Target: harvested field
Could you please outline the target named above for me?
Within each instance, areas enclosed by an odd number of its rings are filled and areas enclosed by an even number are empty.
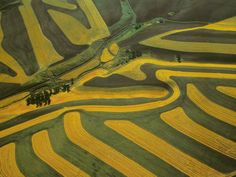
[[[132,123],[128,121],[106,121],[105,124],[122,135],[143,148],[157,156],[189,176],[222,176],[224,175],[191,157],[187,155],[170,145],[164,141]]]
[[[225,94],[234,98],[236,98],[236,88],[234,87],[228,87],[222,86],[218,86],[216,89],[221,92]]]
[[[192,84],[188,84],[187,88],[187,92],[188,96],[191,100],[192,101],[204,111],[213,117],[234,126],[236,126],[236,121],[235,116],[236,118],[236,112],[232,110],[230,110],[222,106],[215,103],[210,100],[204,95]]]
[[[166,122],[167,124],[181,132],[186,135],[203,144],[217,151],[234,159],[236,159],[236,143],[214,133],[192,121],[184,112],[184,110],[180,107],[177,108],[168,112],[162,113],[161,116],[162,120]]]
[[[48,132],[45,130],[33,135],[32,138],[32,144],[34,151],[37,155],[40,158],[48,164],[62,175],[66,177],[76,176],[85,177],[89,177],[89,175],[88,175],[84,172],[55,153],[51,145],[50,140],[48,136]],[[44,144],[42,147],[42,142],[44,142]]]
[[[0,148],[0,176],[5,177],[9,177],[13,176],[22,177],[24,176],[20,171],[17,166],[15,156],[15,143],[10,143]]]
[[[141,167],[141,166],[130,159],[129,159],[112,148],[103,143],[92,136],[86,132],[86,131],[82,126],[80,120],[80,115],[77,113],[70,113],[72,114],[67,114],[64,119],[65,130],[69,138],[73,143],[78,145],[83,148],[90,153],[94,155],[122,173],[126,176],[145,176],[150,177],[155,175]]]

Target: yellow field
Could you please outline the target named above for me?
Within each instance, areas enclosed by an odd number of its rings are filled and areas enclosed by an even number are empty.
[[[221,92],[236,99],[236,88],[234,87],[219,86],[217,86],[216,89]]]
[[[40,68],[45,68],[51,64],[58,61],[62,59],[62,56],[59,55],[54,48],[52,44],[44,35],[41,29],[38,21],[36,15],[35,15],[31,6],[31,0],[23,0],[24,6],[20,6],[19,9],[24,20],[28,34],[32,44],[34,52],[35,55],[39,64]]]
[[[192,101],[200,108],[205,112],[213,117],[217,118],[218,119],[231,125],[236,126],[236,112],[226,108],[213,102],[210,100],[205,96],[192,84],[188,84],[187,87],[187,94],[191,101]]]
[[[172,88],[173,92],[171,96],[164,100],[159,100],[154,102],[150,102],[141,104],[131,105],[116,106],[102,105],[85,105],[77,106],[66,108],[67,110],[74,109],[82,109],[87,111],[98,112],[131,112],[147,110],[163,107],[173,102],[178,99],[180,95],[180,91],[178,86],[174,80],[170,79],[171,76],[180,77],[188,77],[211,78],[234,79],[236,79],[236,74],[210,73],[186,72],[181,71],[161,70],[156,71],[156,77],[160,80],[168,84]],[[3,117],[7,117],[10,113],[10,116],[23,114],[29,111],[32,111],[36,109],[34,106],[26,106],[24,102],[18,102],[13,105],[0,110],[0,115]],[[235,112],[219,106],[218,111],[224,111],[219,113],[220,117],[217,118],[234,125],[235,125]],[[25,128],[36,124],[35,121],[38,123],[48,119],[42,119],[41,121],[37,118],[38,119],[28,121],[29,125],[27,122],[13,127],[11,128],[13,133],[19,131],[17,127],[22,126]],[[84,82],[78,81],[82,84],[86,81],[98,75],[105,70],[96,70],[90,73],[83,78]],[[59,102],[56,102],[53,104],[60,103],[60,101],[65,101],[65,99],[72,99],[68,96],[64,97],[60,97],[60,94],[52,99],[58,98]],[[206,111],[210,111],[214,117],[214,110],[209,110],[207,106],[216,105],[215,103],[211,103],[211,105],[207,105],[205,101],[204,107]],[[10,132],[7,128],[6,130],[0,131],[0,136],[4,136],[5,132]],[[190,91],[188,86],[188,95],[193,96]],[[199,99],[199,94],[198,97],[195,101]],[[201,101],[195,103],[202,103]],[[54,114],[53,112],[48,114]],[[209,100],[208,103],[209,104]]]
[[[133,98],[161,98],[167,96],[168,92],[167,90],[161,87],[153,87],[149,86],[145,87],[137,87],[133,86],[135,87],[123,88],[99,88],[81,87],[73,89],[69,94],[67,93],[61,93],[51,98],[53,105],[66,102],[82,100],[97,99],[111,99],[120,98],[124,99]],[[12,119],[17,116],[21,114],[23,110],[26,112],[38,109],[35,106],[31,105],[32,106],[27,106],[25,100],[20,101],[12,104],[4,108],[0,109],[0,122],[3,122]],[[11,101],[20,99],[21,98],[27,94],[25,92],[24,94],[20,94],[6,100],[3,100],[3,102],[0,102],[0,105],[8,105]]]
[[[72,164],[64,159],[64,158],[55,153],[51,145],[47,130],[43,130],[45,131],[42,131],[33,135],[32,138],[32,146],[37,156],[46,163],[58,172],[63,176],[66,177],[89,177],[89,175],[84,172],[77,167]],[[43,141],[43,145],[42,143]]]
[[[119,51],[119,47],[117,43],[114,43],[110,45],[108,49],[109,49],[109,52],[113,55],[117,55],[118,51]]]
[[[0,147],[0,176],[3,177],[24,177],[24,176],[20,171],[17,166],[16,162],[15,153],[15,143],[11,143],[4,146]]]
[[[101,61],[103,62],[107,62],[112,60],[118,53],[119,49],[119,46],[115,43],[112,44],[103,50],[101,57]]]
[[[30,127],[46,121],[51,120],[56,118],[67,110],[66,108],[62,109],[61,109],[48,114],[45,114],[34,119],[27,121],[23,123],[19,124],[16,125],[1,131],[0,132],[0,138],[2,138],[9,135],[13,134],[13,133],[21,131],[28,127]]]
[[[92,34],[94,37],[94,39],[99,39],[104,38],[109,36],[110,34],[109,30],[107,26],[99,12],[92,0],[76,0],[79,5],[82,9],[86,15],[91,26],[92,27],[90,31],[89,31],[91,36]]]
[[[75,4],[72,4],[64,1],[58,0],[42,0],[44,3],[54,6],[62,8],[71,10],[75,10],[77,8]]]
[[[85,27],[82,23],[75,18],[71,16],[61,12],[53,10],[49,10],[49,13],[60,28],[67,37],[71,42],[78,45],[89,44],[99,39],[106,37],[110,35],[109,31],[99,12],[96,7],[92,1],[93,0],[78,0],[77,2],[82,9],[86,15],[88,19],[91,26],[91,28],[89,29]],[[57,2],[54,3],[57,4]]]
[[[115,121],[111,120],[110,121],[106,121],[105,124],[106,125],[112,129],[126,138],[137,144],[146,150],[163,160],[179,170],[189,176],[210,177],[224,176],[224,175],[217,171],[204,164],[188,155],[177,149],[160,138],[137,126],[129,121],[125,121],[119,120]]]
[[[103,62],[107,62],[112,60],[114,57],[109,51],[108,48],[105,48],[102,53],[101,57],[101,61]]]
[[[186,135],[203,144],[221,153],[234,159],[236,159],[236,143],[221,136],[205,128],[191,120],[184,112],[184,110],[180,107],[178,107],[172,110],[161,114],[161,119],[169,125],[174,128]]]
[[[1,73],[0,74],[0,80],[1,82],[12,83],[22,83],[27,81],[28,79],[28,78],[25,73],[21,66],[20,66],[18,62],[3,49],[1,43],[2,45],[2,43],[4,36],[1,25],[0,26],[0,58],[5,60],[1,60],[1,62],[5,64],[7,66],[13,70],[17,73],[17,75],[16,77],[12,77],[8,75]],[[0,11],[0,22],[1,20],[1,15],[2,15]]]
[[[0,107],[5,107],[3,106],[9,105],[13,102],[15,102],[15,101],[23,99],[24,97],[28,95],[28,94],[29,93],[25,92],[23,93],[22,93],[15,95],[9,97],[0,101]],[[8,115],[1,114],[0,119],[0,123],[4,122],[8,120],[9,120],[15,116],[17,116],[17,114],[13,114],[13,116],[10,112],[10,115],[8,112]],[[0,109],[4,109],[2,108],[0,108]]]
[[[215,23],[207,25],[205,28],[208,29],[212,30],[227,31],[231,31],[235,32],[236,30],[236,16],[229,18]]]
[[[151,177],[155,176],[155,175],[148,171],[138,164],[117,151],[111,147],[105,144],[101,141],[90,135],[82,126],[79,113],[73,112],[75,113],[70,113],[65,115],[64,121],[64,125],[66,133],[68,137],[71,141],[95,156],[114,168],[126,176],[135,177]]]
[[[162,48],[172,50],[190,52],[202,52],[213,53],[232,54],[236,54],[236,44],[227,44],[217,43],[197,42],[186,42],[178,41],[163,39],[163,38],[172,34],[183,32],[196,30],[201,29],[217,30],[230,31],[235,31],[236,29],[235,21],[236,17],[232,17],[223,21],[217,22],[214,24],[207,25],[202,27],[197,27],[182,29],[169,31],[156,36],[150,38],[139,43],[141,43],[141,44],[153,47]],[[221,25],[223,24],[228,24],[226,25]]]
[[[66,36],[72,43],[78,45],[91,44],[94,40],[94,35],[92,35],[89,33],[89,29],[88,29],[79,21],[73,17],[64,13],[58,11],[52,10],[48,10],[49,13],[53,19],[55,21]]]
[[[135,62],[131,62],[124,66],[119,68],[111,73],[116,74],[122,75],[131,79],[136,80],[145,80],[147,77],[145,73],[141,71],[140,67],[142,66],[142,63],[138,61],[142,61],[140,60],[136,60]]]

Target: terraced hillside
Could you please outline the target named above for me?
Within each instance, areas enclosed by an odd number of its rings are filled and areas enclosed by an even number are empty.
[[[232,177],[236,175],[236,9],[236,0],[111,0],[0,0],[0,147],[0,177],[54,177],[58,176],[77,177],[119,177],[123,176],[136,177],[171,177],[175,176],[214,177]]]

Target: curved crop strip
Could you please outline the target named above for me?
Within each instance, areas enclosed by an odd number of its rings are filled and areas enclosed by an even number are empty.
[[[155,176],[155,175],[148,171],[138,164],[128,158],[109,146],[92,136],[82,127],[80,118],[80,114],[73,112],[75,113],[66,114],[64,120],[64,125],[66,133],[68,137],[71,141],[95,156],[114,168],[122,173],[127,176],[138,177],[144,177],[142,176],[148,177]]]
[[[63,115],[59,117],[63,119],[59,119],[53,126],[48,129],[49,136],[53,147],[55,152],[75,165],[80,167],[80,169],[84,171],[93,177],[94,176],[98,176],[103,177],[107,176],[112,177],[119,177],[123,176],[123,175],[113,168],[91,154],[87,152],[87,151],[72,143],[67,137],[66,133],[64,129],[64,120],[63,120],[64,115]]]
[[[201,27],[188,28],[186,29],[174,30],[164,33],[161,34],[148,39],[141,42],[139,43],[141,44],[154,47],[167,49],[172,50],[190,52],[196,52],[213,53],[232,54],[236,54],[236,51],[234,50],[236,46],[236,44],[226,44],[216,43],[196,42],[187,42],[175,41],[163,39],[165,37],[172,34],[183,32],[196,30],[201,29],[208,29],[217,30],[221,29],[217,26],[220,24],[223,24],[223,22],[214,23],[216,24],[214,27],[214,24],[208,25]],[[227,26],[222,25],[225,30],[231,29],[235,29],[236,27],[235,25],[231,25]],[[224,20],[226,21],[235,21],[235,17],[232,18],[228,19]]]
[[[77,176],[85,177],[89,177],[89,175],[84,172],[77,167],[72,164],[64,159],[62,157],[55,153],[52,147],[48,136],[48,133],[45,129],[44,131],[42,131],[33,135],[32,138],[32,144],[34,151],[37,155],[40,158],[50,166],[53,168],[62,175],[66,177]],[[43,144],[42,146],[42,142],[44,142]]]
[[[22,93],[15,95],[12,96],[2,100],[0,100],[0,110],[3,109],[5,109],[3,108],[9,106],[13,103],[16,103],[21,100],[25,101],[24,100],[24,98],[30,93],[26,92],[23,92],[25,93]],[[11,119],[16,116],[16,114],[14,115],[4,115],[4,114],[0,116],[0,123],[2,123]]]
[[[236,142],[236,130],[234,126],[230,125],[227,123],[223,122],[220,120],[216,119],[205,112],[203,111],[198,107],[187,97],[186,97],[183,104],[181,106],[184,110],[186,115],[195,122],[211,131],[216,133],[226,138],[235,142]]]
[[[1,62],[13,70],[17,73],[17,75],[16,77],[12,77],[6,74],[0,74],[0,82],[15,83],[23,83],[27,81],[28,79],[28,78],[25,73],[21,66],[20,66],[18,62],[7,53],[2,47],[2,45],[0,45],[0,58]],[[0,44],[2,43],[4,36],[1,25],[0,26]],[[0,11],[0,13],[0,20],[1,22],[1,17],[2,15]]]
[[[17,166],[15,156],[15,143],[11,143],[1,147],[0,148],[0,176],[3,177],[24,177],[24,176],[20,171]]]
[[[136,86],[138,87],[115,88],[116,89],[108,88],[98,88],[84,87],[80,87],[77,89],[73,89],[70,94],[64,93],[59,94],[55,96],[51,99],[54,105],[66,102],[76,101],[80,100],[103,99],[121,99],[148,98],[157,98],[157,99],[166,97],[168,95],[168,91],[165,89],[161,87],[153,87],[149,86],[145,87],[140,87]],[[18,98],[22,98],[23,94],[25,96],[26,94],[27,93],[14,96],[2,101],[0,101],[0,105],[4,106],[6,106],[4,105],[10,105],[3,108],[0,109],[0,123],[3,122],[7,121],[14,118],[15,116],[19,115],[22,110],[22,109],[26,112],[24,113],[34,110],[36,110],[35,106],[27,106],[24,99],[18,102],[11,104],[12,105],[7,104],[12,102],[13,100],[17,100]]]
[[[194,103],[205,112],[213,117],[234,126],[236,126],[236,121],[235,116],[236,118],[236,112],[228,109],[215,103],[210,100],[205,96],[192,84],[188,84],[187,87],[187,94],[191,101]]]
[[[215,176],[213,177],[221,176],[223,177],[224,175],[217,171],[211,168],[197,160],[177,149],[169,144],[163,140],[157,137],[145,130],[137,126],[129,121],[120,121],[122,120],[115,121],[111,120],[105,122],[106,125],[117,132],[143,148],[168,163],[182,172],[190,176],[200,176],[198,177],[207,176]]]
[[[76,54],[81,52],[88,48],[88,45],[78,46],[71,43],[60,29],[56,23],[55,23],[51,17],[48,12],[49,6],[41,1],[42,0],[32,0],[31,3],[33,10],[39,22],[39,24],[43,33],[51,42],[53,46],[57,52],[58,53],[65,58],[68,58],[76,55]]]
[[[31,139],[31,136],[26,136],[28,137],[25,137],[16,142],[16,147],[17,145],[16,152],[16,160],[19,167],[19,168],[26,177],[56,177],[54,176],[58,177],[62,176],[54,170],[44,162],[38,157],[36,155],[33,150]]]
[[[236,100],[233,98],[221,93],[216,90],[216,87],[219,85],[232,86],[234,87],[236,83],[235,80],[213,79],[215,80],[209,80],[209,82],[206,82],[203,84],[198,81],[196,82],[192,82],[202,94],[207,96],[208,100],[210,100],[216,104],[226,108],[233,111],[236,111]]]
[[[228,18],[224,20],[211,24],[208,25],[204,28],[207,29],[213,30],[226,31],[231,31],[236,32],[236,16],[230,18]]]
[[[173,77],[171,76],[180,77],[188,77],[213,78],[232,79],[236,79],[236,75],[232,74],[214,73],[187,72],[181,71],[162,70],[158,70],[156,73],[156,77],[163,82],[167,83],[171,88],[173,90],[173,94],[166,99],[164,100],[160,100],[146,103],[129,105],[116,106],[100,105],[88,105],[72,106],[68,108],[64,108],[64,111],[69,110],[78,109],[82,109],[87,111],[96,112],[136,112],[145,110],[149,110],[163,107],[168,105],[172,103],[177,100],[180,96],[181,94],[178,86],[176,82],[169,77]],[[52,114],[53,115],[57,115],[62,113],[63,109],[58,111],[50,113],[44,116],[39,117],[33,120],[29,120],[29,121],[4,130],[0,131],[0,137],[3,137],[19,131],[24,129],[25,128],[35,125],[41,122],[43,122],[47,120],[53,119],[53,117],[46,117]],[[24,105],[18,110],[12,109],[12,107],[7,108],[4,112],[10,112],[13,114],[17,112],[18,116],[29,111],[33,111],[31,110],[33,109],[25,105]],[[230,121],[231,122],[235,122],[236,119],[232,119],[232,115],[231,114]],[[228,119],[230,118],[225,118]]]
[[[184,110],[180,107],[178,107],[172,110],[161,114],[161,119],[166,123],[177,130],[199,142],[223,154],[231,158],[236,159],[236,143],[221,136],[205,128],[191,120],[185,113]]]
[[[195,68],[212,68],[216,69],[225,68],[223,69],[228,68],[226,69],[230,68],[234,69],[236,68],[236,64],[223,64],[205,63],[187,62],[187,61],[182,63],[178,63],[164,60],[156,59],[146,57],[141,57],[139,60],[135,60],[130,62],[130,64],[133,63],[139,62],[144,64],[145,63],[155,64],[157,65],[166,67],[166,66],[178,68],[184,67]]]
[[[4,38],[2,42],[2,45],[5,51],[10,55],[18,62],[25,72],[27,76],[31,76],[39,70],[39,66],[35,55],[33,49],[33,47],[30,40],[23,18],[17,6],[11,8],[2,14],[2,18],[1,22],[2,28],[4,34]]]
[[[95,33],[90,32],[90,29],[88,29],[79,21],[75,18],[69,15],[62,12],[57,11],[53,10],[48,10],[49,13],[53,19],[57,24],[66,36],[73,44],[80,45],[90,44],[95,41],[99,39],[99,35],[97,39],[93,37],[97,34]]]
[[[75,10],[77,8],[76,5],[71,3],[60,1],[56,0],[58,1],[52,0],[43,0],[44,3],[54,6],[59,7],[64,9]]]
[[[93,36],[94,39],[99,39],[104,38],[110,36],[110,33],[108,28],[102,17],[99,12],[94,3],[92,0],[76,0],[79,5],[83,10],[86,15],[91,26],[91,30],[89,30],[89,34]]]
[[[136,60],[134,61],[136,62],[131,62],[124,66],[120,68],[119,68],[113,72],[111,73],[113,74],[117,74],[122,75],[131,79],[135,80],[139,80],[139,81],[147,79],[147,77],[145,73],[141,70],[141,66],[145,63],[141,61],[143,60],[138,60],[140,59]]]
[[[101,62],[107,62],[111,61],[114,57],[114,55],[113,55],[109,52],[108,48],[105,48],[102,53],[101,56]]]
[[[236,87],[232,87],[222,86],[217,86],[216,89],[222,93],[231,97],[235,98],[236,100]]]
[[[31,6],[31,0],[23,0],[24,5],[19,7],[22,16],[24,20],[33,48],[35,55],[40,66],[40,68],[45,68],[51,64],[56,62],[62,59],[62,56],[59,55],[54,48],[50,40],[47,39],[44,35],[40,27],[39,23],[35,14]]]
[[[47,114],[41,115],[43,116],[38,116],[38,117],[32,120],[27,121],[23,123],[15,125],[15,126],[7,128],[7,129],[0,131],[0,138],[2,138],[4,137],[12,134],[23,130],[27,128],[28,127],[30,127],[38,124],[44,122],[57,118],[58,116],[67,111],[67,109],[65,108],[63,109],[61,109]]]

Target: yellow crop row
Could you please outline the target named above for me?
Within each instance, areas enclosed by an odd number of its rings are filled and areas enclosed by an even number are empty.
[[[62,8],[72,10],[74,10],[78,7],[76,5],[68,2],[63,1],[59,0],[61,1],[55,0],[43,0],[44,3],[54,6]]]
[[[161,119],[169,125],[179,131],[186,135],[203,144],[221,153],[234,159],[236,159],[236,143],[221,136],[207,129],[191,120],[185,113],[183,109],[180,107],[178,107],[172,110],[161,114]]]
[[[29,37],[30,38],[33,49],[38,62],[40,66],[40,68],[45,68],[51,64],[58,61],[62,59],[62,56],[59,55],[54,48],[50,40],[47,39],[44,35],[41,29],[37,18],[31,6],[31,0],[23,0],[24,5],[19,7],[19,9],[24,20]]]
[[[88,111],[95,112],[132,112],[148,110],[163,107],[173,102],[178,99],[181,93],[178,86],[175,81],[170,78],[171,76],[180,77],[188,77],[211,78],[234,79],[236,79],[236,74],[210,73],[188,72],[181,71],[159,70],[156,73],[156,77],[160,80],[168,84],[172,88],[173,92],[171,96],[164,100],[160,100],[152,102],[145,103],[133,105],[112,106],[108,105],[88,105],[72,106],[69,108],[64,108],[64,110],[81,109]],[[23,129],[44,121],[49,118],[41,118],[43,119],[37,118],[23,123],[5,130],[0,131],[0,137],[3,137],[17,131],[23,130]],[[1,110],[1,114],[5,115],[8,113],[20,115],[27,112],[35,109],[36,108],[29,107],[24,104],[19,102],[20,103],[16,103],[16,107],[10,106]],[[236,112],[220,107],[220,110],[224,110],[220,118],[225,121],[231,122],[232,125],[234,125],[236,120],[234,114]],[[207,112],[209,107],[205,105],[207,103],[203,101],[205,107]],[[55,113],[53,112],[48,114],[50,115]],[[190,95],[189,88],[188,95]],[[54,119],[51,116],[50,119]],[[54,96],[58,99],[59,97]],[[92,73],[91,76],[92,79]],[[199,100],[199,95],[198,98]],[[213,115],[214,117],[214,112]]]
[[[32,136],[32,144],[34,151],[38,157],[54,169],[63,176],[66,177],[88,177],[90,176],[77,167],[66,160],[62,157],[55,153],[51,145],[47,130],[45,130],[37,133]]]
[[[187,94],[190,99],[193,103],[200,108],[205,112],[215,118],[227,123],[231,125],[236,126],[236,112],[215,103],[202,94],[193,84],[188,84],[187,87]]]
[[[11,143],[0,147],[0,176],[3,177],[24,177],[24,176],[20,171],[17,166],[16,162],[15,153],[15,143]]]
[[[0,56],[1,62],[5,64],[7,66],[13,70],[18,74],[16,75],[18,76],[14,77],[4,74],[0,73],[0,82],[15,83],[19,83],[19,84],[27,81],[28,79],[28,78],[25,73],[21,66],[20,67],[19,63],[2,48],[2,43],[4,36],[1,25],[0,26]],[[0,13],[0,23],[1,21],[1,17],[2,15],[0,11]]]
[[[236,99],[236,87],[231,87],[221,86],[217,86],[216,89],[221,92]]]
[[[112,129],[126,138],[137,144],[141,147],[158,157],[182,172],[189,176],[202,177],[202,176],[209,177],[213,177],[224,176],[224,175],[199,161],[181,151],[177,149],[160,138],[141,128],[129,121],[118,120],[112,121],[114,120],[110,120],[105,122],[105,126],[106,125]]]
[[[91,28],[87,28],[78,20],[72,16],[66,14],[58,11],[53,10],[49,10],[49,13],[60,28],[70,41],[75,44],[78,45],[90,44],[95,41],[102,38],[106,37],[110,35],[108,28],[99,12],[94,4],[92,0],[80,0],[78,1],[77,1],[79,5],[86,15],[91,26]],[[56,1],[53,5],[59,5]]]
[[[141,44],[149,46],[167,49],[172,50],[190,52],[198,52],[215,53],[232,54],[236,54],[235,48],[236,46],[235,44],[226,44],[218,43],[198,42],[186,42],[178,41],[163,39],[163,38],[172,34],[174,34],[182,32],[191,31],[200,29],[219,30],[229,31],[230,30],[234,31],[236,30],[236,26],[234,22],[236,21],[236,17],[232,17],[223,21],[217,22],[215,24],[205,25],[207,26],[188,28],[184,29],[174,30],[167,32],[161,34],[150,38],[141,42]]]
[[[90,153],[114,168],[125,175],[125,176],[140,177],[151,177],[155,176],[155,175],[148,171],[138,164],[117,151],[111,147],[105,144],[88,133],[82,126],[79,113],[73,112],[75,113],[70,113],[65,115],[64,121],[64,125],[66,133],[69,139],[75,144],[79,146]]]

